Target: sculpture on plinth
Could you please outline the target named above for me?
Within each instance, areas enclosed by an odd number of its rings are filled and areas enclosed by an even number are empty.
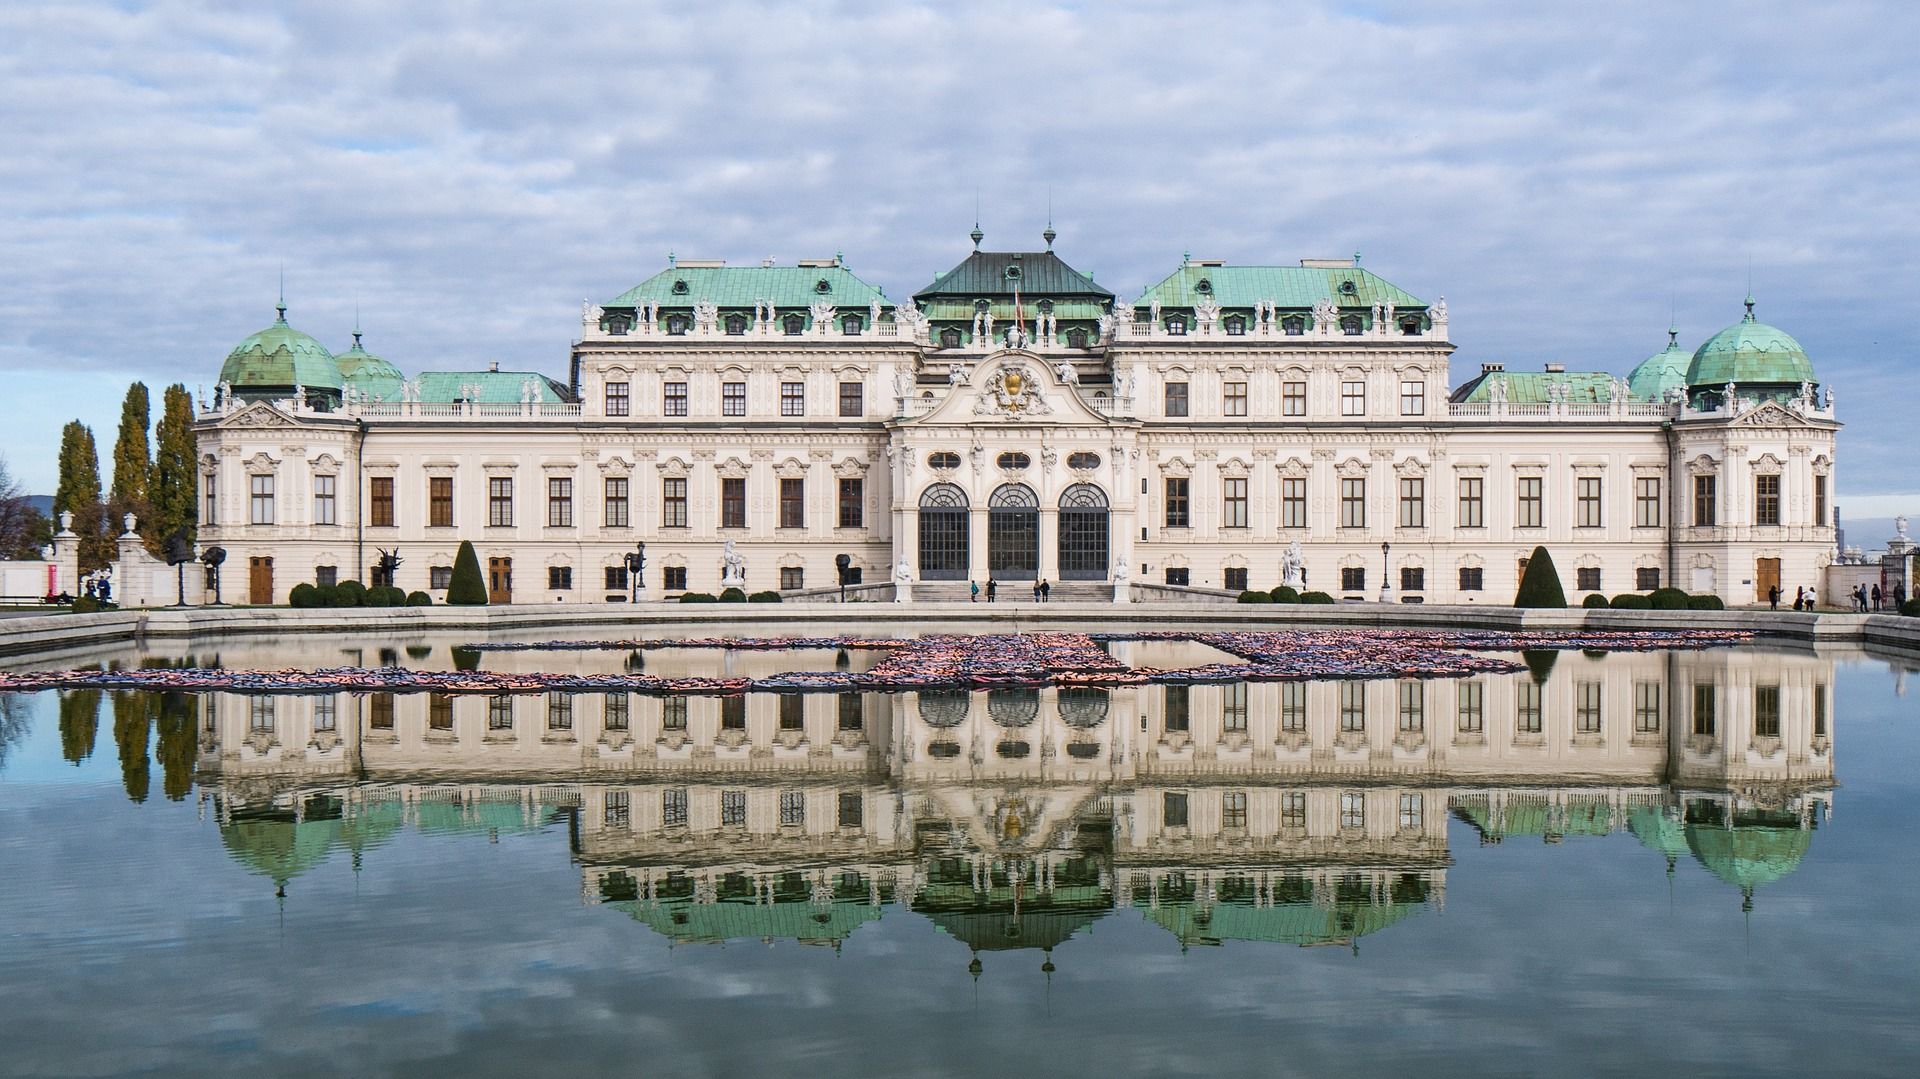
[[[722,588],[736,588],[745,589],[746,581],[745,559],[736,549],[735,540],[729,539],[724,542],[722,558]]]

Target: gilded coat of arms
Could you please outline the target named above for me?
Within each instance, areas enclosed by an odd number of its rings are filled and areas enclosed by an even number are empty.
[[[1041,395],[1030,371],[1023,364],[1009,364],[997,370],[987,381],[974,407],[974,415],[1019,415],[1050,414],[1052,409]]]

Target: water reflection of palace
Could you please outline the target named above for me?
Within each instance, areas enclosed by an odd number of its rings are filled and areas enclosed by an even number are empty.
[[[495,835],[565,824],[587,901],[612,905],[675,941],[786,940],[834,944],[893,906],[924,914],[975,951],[1054,946],[1112,911],[1131,906],[1187,944],[1243,940],[1342,945],[1446,900],[1449,819],[1464,823],[1486,844],[1631,833],[1674,867],[1690,858],[1746,897],[1795,869],[1832,804],[1831,660],[1735,650],[1694,653],[1529,654],[1529,672],[1454,680],[1349,682],[660,698],[624,694],[280,696],[209,695],[202,700],[199,779],[234,857],[281,884],[342,851],[357,859],[397,830]],[[647,663],[755,665],[782,662],[766,656],[663,656]]]

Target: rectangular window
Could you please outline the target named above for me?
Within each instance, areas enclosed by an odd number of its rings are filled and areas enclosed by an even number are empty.
[[[721,730],[744,731],[746,726],[747,708],[747,700],[745,696],[736,695],[721,698]]]
[[[1183,792],[1164,792],[1163,797],[1163,826],[1170,828],[1183,828],[1188,826],[1188,795]]]
[[[837,516],[838,528],[859,528],[864,526],[864,479],[859,477],[843,477],[838,480],[838,512]]]
[[[1223,415],[1230,417],[1246,417],[1248,413],[1248,384],[1244,382],[1225,382],[1223,386]]]
[[[746,822],[746,793],[742,790],[722,790],[720,798],[720,822],[722,826],[743,826]]]
[[[1231,528],[1248,528],[1248,479],[1244,477],[1228,477],[1223,480],[1223,510],[1222,527]]]
[[[1717,477],[1710,475],[1694,476],[1693,519],[1694,525],[1700,527],[1715,526],[1717,519]]]
[[[1827,686],[1823,683],[1816,683],[1813,689],[1812,699],[1813,713],[1813,726],[1812,733],[1815,738],[1824,738],[1827,734]]]
[[[1366,412],[1366,383],[1362,381],[1343,381],[1341,385],[1341,415],[1346,416],[1364,416]]]
[[[1189,686],[1170,685],[1163,688],[1163,710],[1165,721],[1165,730],[1172,733],[1187,732],[1190,725],[1190,699]]]
[[[1306,794],[1301,791],[1287,791],[1280,794],[1280,816],[1282,829],[1301,831],[1306,828]]]
[[[667,566],[662,568],[662,586],[665,591],[683,591],[687,589],[688,572],[686,566]]]
[[[1365,829],[1365,795],[1359,792],[1342,792],[1339,798],[1340,827],[1344,830],[1353,829]]]
[[[780,389],[780,414],[784,417],[800,417],[805,415],[805,403],[804,382],[782,382]]]
[[[798,590],[804,588],[804,567],[781,567],[779,577],[781,590]]]
[[[864,826],[864,801],[861,793],[857,791],[843,791],[838,796],[838,827],[845,829],[858,829]]]
[[[1780,685],[1756,685],[1754,689],[1754,733],[1756,737],[1778,738],[1780,734]]]
[[[746,382],[727,382],[722,384],[722,415],[730,417],[742,417],[746,415]]]
[[[1414,477],[1402,477],[1399,482],[1399,526],[1403,528],[1425,528],[1424,478]]]
[[[1364,732],[1366,728],[1366,682],[1346,680],[1339,682],[1340,731],[1348,733]]]
[[[1344,528],[1364,528],[1366,524],[1366,480],[1361,477],[1347,477],[1340,480],[1341,500],[1341,512],[1340,525]]]
[[[1280,482],[1281,488],[1280,524],[1282,528],[1305,528],[1307,524],[1306,478],[1282,478]]]
[[[663,731],[674,732],[684,732],[688,728],[689,703],[688,698],[681,696],[672,696],[661,699],[661,726]]]
[[[314,476],[313,480],[314,510],[313,523],[317,525],[333,525],[337,523],[336,514],[336,476]]]
[[[547,728],[553,731],[571,731],[573,727],[573,695],[562,692],[549,692],[547,696]]]
[[[1576,684],[1575,729],[1576,734],[1599,735],[1602,730],[1603,685],[1597,681],[1581,681]]]
[[[454,726],[454,699],[450,694],[429,693],[428,725],[430,730],[451,731]]]
[[[1226,589],[1237,591],[1246,591],[1248,587],[1248,569],[1244,567],[1225,567],[1223,571],[1224,578],[1223,585]]]
[[[626,382],[608,382],[605,388],[605,414],[609,417],[625,417],[630,415],[630,384]]]
[[[688,822],[688,794],[684,788],[674,788],[662,791],[662,824],[668,826],[685,826]]]
[[[250,697],[249,731],[270,733],[275,730],[276,722],[277,700],[274,696],[262,694]]]
[[[669,477],[662,480],[662,504],[661,527],[682,528],[688,527],[688,482],[685,478]]]
[[[1829,519],[1827,477],[1823,475],[1815,475],[1813,479],[1814,491],[1814,517],[1813,524],[1817,527],[1826,527],[1833,523]]]
[[[604,512],[605,526],[613,528],[621,528],[628,527],[630,522],[629,481],[626,477],[609,477],[604,480]]]
[[[1598,477],[1576,477],[1576,527],[1589,528],[1602,528],[1602,480]]]
[[[625,566],[610,566],[604,568],[604,587],[606,591],[623,591],[629,588],[630,580],[629,573]]]
[[[337,727],[337,701],[334,695],[322,695],[314,698],[313,715],[313,729],[317,732],[335,731]]]
[[[1403,592],[1424,592],[1424,567],[1402,567],[1400,571],[1400,587]]]
[[[1424,807],[1421,795],[1415,791],[1400,794],[1399,805],[1399,825],[1402,830],[1417,831],[1423,827]]]
[[[1517,484],[1516,527],[1543,527],[1544,515],[1544,478],[1535,476],[1518,477]]]
[[[863,697],[859,692],[850,692],[838,695],[837,708],[837,727],[843,732],[864,730]]]
[[[607,792],[603,815],[604,822],[607,827],[620,828],[629,827],[631,818],[630,803],[630,792],[622,790]]]
[[[394,693],[375,693],[369,699],[369,720],[370,728],[376,730],[392,730],[394,726]]]
[[[1483,567],[1459,567],[1459,591],[1480,591],[1484,589]]]
[[[782,731],[800,731],[804,729],[804,696],[797,693],[783,693],[777,695],[778,703],[778,729]]]
[[[722,477],[721,482],[721,517],[720,526],[724,528],[745,528],[747,523],[747,512],[746,479],[739,477]]]
[[[337,567],[332,565],[316,565],[315,570],[315,586],[335,586],[338,582],[338,574]]]
[[[275,477],[271,475],[251,475],[250,480],[250,505],[251,509],[250,522],[255,525],[270,525],[274,523],[274,495]]]
[[[1466,476],[1459,479],[1459,489],[1458,526],[1464,528],[1485,528],[1484,511],[1484,478],[1477,476]]]
[[[1655,682],[1635,682],[1634,687],[1635,700],[1634,729],[1637,734],[1657,734],[1661,729],[1661,696],[1662,686]]]
[[[1600,591],[1602,587],[1602,570],[1598,567],[1576,567],[1576,589],[1583,591]]]
[[[548,570],[549,576],[549,590],[571,590],[572,584],[571,567],[561,566],[549,566]]]
[[[394,482],[392,477],[372,477],[369,482],[369,525],[375,527],[390,527],[394,525]]]
[[[453,502],[453,477],[429,477],[429,526],[434,527],[452,527],[454,523]]]
[[[571,478],[550,477],[548,483],[548,527],[571,527],[573,523],[573,482]]]
[[[1659,527],[1664,523],[1661,516],[1662,482],[1659,477],[1636,477],[1635,486],[1636,514],[1636,527]]]
[[[803,791],[793,790],[783,790],[779,796],[779,821],[782,826],[799,826],[805,824],[805,795]]]
[[[1402,733],[1417,733],[1424,730],[1424,687],[1421,682],[1412,680],[1403,680],[1398,683],[1398,730]]]
[[[805,524],[805,482],[803,478],[781,478],[779,482],[779,527],[784,528],[803,528]]]
[[[1467,733],[1481,733],[1484,729],[1484,698],[1485,682],[1476,680],[1458,682],[1457,689],[1457,720],[1459,732]]]
[[[1651,591],[1660,587],[1660,570],[1656,567],[1640,567],[1635,570],[1635,588],[1639,591]]]
[[[430,575],[429,583],[431,589],[442,590],[449,588],[451,583],[452,567],[448,566],[432,566],[429,571]]]
[[[1244,682],[1226,684],[1221,690],[1222,700],[1222,730],[1229,733],[1246,733],[1249,715],[1249,685]]]
[[[1401,415],[1406,416],[1421,416],[1425,414],[1425,383],[1421,381],[1406,380],[1401,382]]]
[[[1780,477],[1776,475],[1760,475],[1755,477],[1755,525],[1777,525],[1781,524],[1780,509]]]
[[[630,726],[630,716],[631,700],[629,694],[622,692],[611,692],[604,695],[603,726],[604,731],[627,731]]]
[[[1694,683],[1692,719],[1692,728],[1695,735],[1711,737],[1717,733],[1717,693],[1715,684],[1708,682]]]
[[[1303,732],[1306,728],[1307,696],[1308,685],[1303,682],[1285,682],[1280,684],[1280,722],[1282,731],[1295,732]]]
[[[1527,679],[1515,681],[1516,699],[1516,732],[1524,734],[1540,734],[1543,728],[1543,685]]]
[[[1165,528],[1184,528],[1190,526],[1189,489],[1189,480],[1184,477],[1167,477],[1165,481]]]
[[[511,478],[492,478],[488,480],[489,502],[489,527],[507,527],[513,525],[513,482]]]
[[[1366,572],[1363,567],[1342,567],[1341,572],[1341,590],[1347,592],[1365,591],[1365,584]]]
[[[1282,383],[1282,415],[1286,417],[1304,417],[1307,413],[1307,383],[1303,381],[1287,381]]]
[[[1189,384],[1184,382],[1169,382],[1164,385],[1165,397],[1165,415],[1170,418],[1187,417],[1189,413]]]
[[[1247,826],[1247,794],[1242,791],[1222,793],[1222,827],[1229,829],[1244,830]]]
[[[856,418],[864,416],[864,382],[840,382],[839,387],[839,415],[844,418]]]
[[[216,473],[208,473],[202,477],[203,491],[203,503],[201,517],[198,523],[202,525],[212,525],[217,523],[218,487],[218,478]]]
[[[688,413],[688,383],[684,381],[668,381],[663,384],[662,415],[666,417],[686,417]]]

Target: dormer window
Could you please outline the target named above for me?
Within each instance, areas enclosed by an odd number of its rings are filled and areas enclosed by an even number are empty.
[[[1068,330],[1066,337],[1068,348],[1083,349],[1088,346],[1088,332],[1083,328],[1075,328]]]
[[[747,317],[738,313],[727,316],[724,322],[725,331],[728,335],[737,336],[745,335],[749,325],[749,321]]]
[[[606,319],[605,328],[606,332],[611,335],[625,335],[629,332],[631,325],[630,320],[624,316],[613,316]]]
[[[1340,319],[1340,324],[1343,334],[1349,336],[1358,336],[1362,334],[1363,328],[1363,321],[1359,315],[1347,315]]]
[[[826,279],[821,279],[816,282],[815,291],[818,294],[824,295],[831,292],[831,283]]]
[[[1281,321],[1284,334],[1288,336],[1303,336],[1305,329],[1305,319],[1297,315],[1284,317]]]
[[[1036,306],[1040,313],[1044,315],[1050,315],[1053,311],[1053,303],[1051,300],[1043,299]]]
[[[987,312],[990,306],[988,301],[984,299],[977,299],[974,304],[974,309],[977,314]]]
[[[963,334],[956,328],[948,328],[941,331],[940,336],[940,343],[942,348],[957,348],[963,345]]]
[[[1246,321],[1244,317],[1239,315],[1231,315],[1224,320],[1225,333],[1231,336],[1240,336],[1245,334],[1246,328]]]
[[[862,317],[857,314],[848,314],[841,318],[843,334],[847,336],[859,336],[862,331]]]
[[[674,295],[686,295],[689,291],[689,287],[686,281],[680,279],[676,279],[673,284],[671,290]]]
[[[1174,315],[1167,318],[1165,323],[1167,334],[1174,336],[1181,336],[1187,333],[1187,322],[1183,316]]]
[[[805,327],[805,316],[795,313],[785,316],[782,321],[784,333],[789,336],[799,336],[803,334]]]
[[[1353,296],[1357,294],[1357,287],[1354,281],[1348,279],[1342,281],[1339,287],[1339,291],[1344,295],[1349,296]]]
[[[1213,288],[1210,279],[1202,278],[1195,284],[1195,291],[1201,294],[1212,294]]]
[[[1009,281],[1019,281],[1022,275],[1021,268],[1016,265],[1008,265],[1004,271],[1005,278]]]
[[[666,327],[669,335],[685,335],[690,327],[691,321],[687,316],[677,314],[668,316],[666,322]]]
[[[1403,336],[1418,336],[1421,331],[1421,319],[1417,316],[1400,319],[1400,328]]]

